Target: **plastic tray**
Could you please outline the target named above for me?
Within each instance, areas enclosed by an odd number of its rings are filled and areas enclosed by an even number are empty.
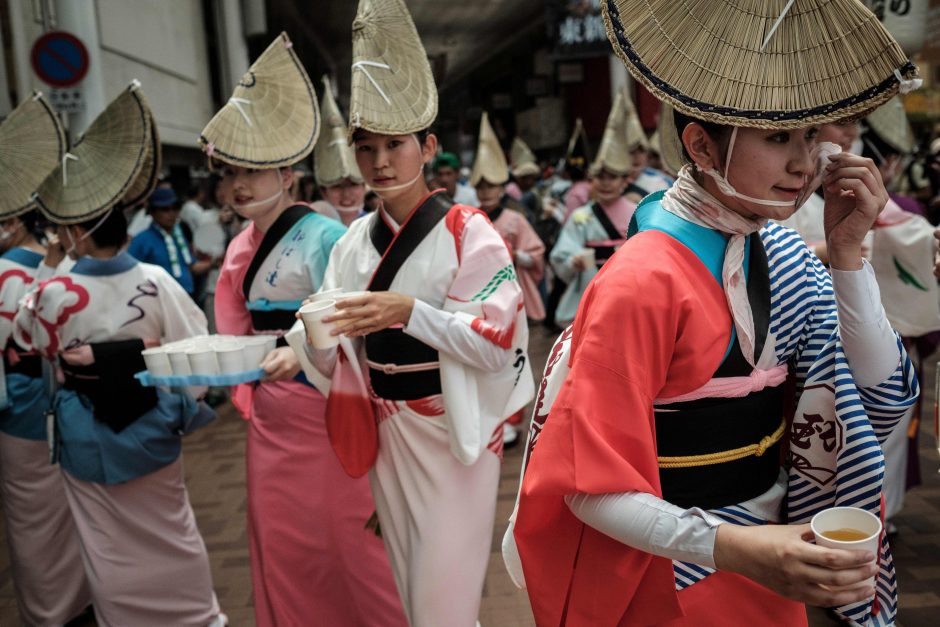
[[[158,377],[150,375],[149,371],[142,371],[134,375],[143,386],[150,387],[156,386],[177,387],[206,386],[231,386],[260,380],[264,375],[262,367],[245,372],[232,374],[208,375],[178,375]]]

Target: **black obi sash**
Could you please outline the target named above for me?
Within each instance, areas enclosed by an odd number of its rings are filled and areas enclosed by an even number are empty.
[[[625,240],[625,234],[617,230],[604,209],[599,203],[593,201],[591,208],[594,216],[598,221],[606,233],[609,241],[618,242],[617,246],[609,244],[607,241],[600,245],[591,241],[585,242],[585,247],[593,248],[595,252],[595,259],[598,267],[602,266],[613,254],[618,246],[622,244]]]
[[[369,369],[371,385],[377,396],[391,400],[412,400],[441,393],[440,373],[438,368],[413,372],[395,372],[395,367],[439,361],[438,351],[406,333],[400,328],[389,328],[365,336],[366,357],[371,363]],[[403,226],[396,237],[381,215],[376,215],[370,234],[371,242],[382,258],[368,287],[368,291],[387,291],[403,264],[430,232],[447,214],[454,203],[442,191],[430,195]],[[387,366],[384,370],[371,364]]]
[[[143,387],[133,374],[147,369],[141,353],[145,347],[142,339],[128,340],[90,344],[94,357],[94,363],[89,366],[73,366],[63,362],[62,367],[65,377],[64,387],[84,395],[91,403],[94,417],[118,433],[155,407],[158,401],[156,387]]]
[[[5,374],[18,374],[36,379],[42,377],[42,359],[38,354],[27,352],[15,342],[11,338],[7,346],[7,350],[2,351],[2,356]],[[16,363],[10,362],[11,352],[16,354]]]
[[[657,455],[661,457],[700,455],[731,450],[757,443],[778,430],[784,415],[784,385],[769,387],[741,398],[709,398],[655,406]],[[779,440],[760,456],[750,455],[733,461],[681,468],[659,468],[659,474],[664,499],[684,508],[696,507],[712,509],[744,502],[766,492],[777,480],[781,461]],[[758,237],[751,237],[747,290],[755,324],[755,361],[762,351],[767,338],[770,310],[770,289],[766,254]],[[716,378],[749,376],[752,370],[743,355],[736,336],[729,354],[714,374]]]
[[[296,223],[313,211],[310,207],[303,205],[292,205],[281,214],[265,234],[247,270],[242,283],[243,291],[246,301],[250,299],[250,289],[257,274],[262,264],[274,248]],[[260,331],[285,331],[290,329],[296,321],[295,312],[286,310],[262,311],[250,310],[250,315],[254,329]]]

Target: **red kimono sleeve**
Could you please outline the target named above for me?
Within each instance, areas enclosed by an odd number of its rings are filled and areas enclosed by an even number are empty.
[[[535,446],[522,485],[515,534],[537,625],[638,625],[655,623],[681,616],[671,561],[635,550],[581,523],[564,504],[564,495],[579,493],[596,494],[642,491],[660,496],[652,399],[692,391],[706,382],[720,363],[729,339],[731,319],[721,288],[693,253],[669,236],[655,231],[636,235],[605,266],[586,291],[576,318],[569,372]]]

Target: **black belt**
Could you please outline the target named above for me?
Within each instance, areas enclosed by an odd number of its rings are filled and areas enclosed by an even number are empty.
[[[32,378],[42,378],[42,359],[39,355],[33,354],[20,354],[16,365],[8,361],[6,352],[4,352],[4,370],[7,375],[12,374],[18,374]]]
[[[369,361],[378,364],[393,364],[399,366],[437,362],[439,358],[437,350],[404,333],[402,329],[385,329],[366,336],[366,353]],[[369,372],[372,389],[378,397],[390,400],[414,400],[441,393],[440,370],[436,369],[416,372],[392,372],[369,366]]]
[[[783,417],[783,385],[752,393],[742,398],[709,398],[655,407],[657,457],[676,457],[699,456],[732,450],[758,443],[779,430]],[[747,501],[767,491],[776,482],[780,467],[780,442],[776,441],[759,455],[750,455],[731,461],[686,467],[668,468],[660,466],[659,475],[664,499],[681,507],[711,509]]]
[[[279,330],[286,331],[292,328],[296,320],[295,312],[286,310],[260,311],[249,310],[254,330],[263,331]]]
[[[147,368],[140,353],[145,347],[142,339],[90,344],[96,362],[89,366],[75,366],[63,364],[65,379],[64,387],[84,395],[91,403],[95,419],[108,425],[117,434],[156,406],[158,399],[155,387],[144,387],[133,375]]]

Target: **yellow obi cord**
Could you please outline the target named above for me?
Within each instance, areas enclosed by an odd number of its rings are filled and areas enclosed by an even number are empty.
[[[778,428],[771,434],[762,438],[760,442],[730,450],[700,455],[657,457],[659,468],[684,468],[718,464],[734,461],[752,455],[760,457],[773,445],[781,439],[788,426],[785,417]]]

